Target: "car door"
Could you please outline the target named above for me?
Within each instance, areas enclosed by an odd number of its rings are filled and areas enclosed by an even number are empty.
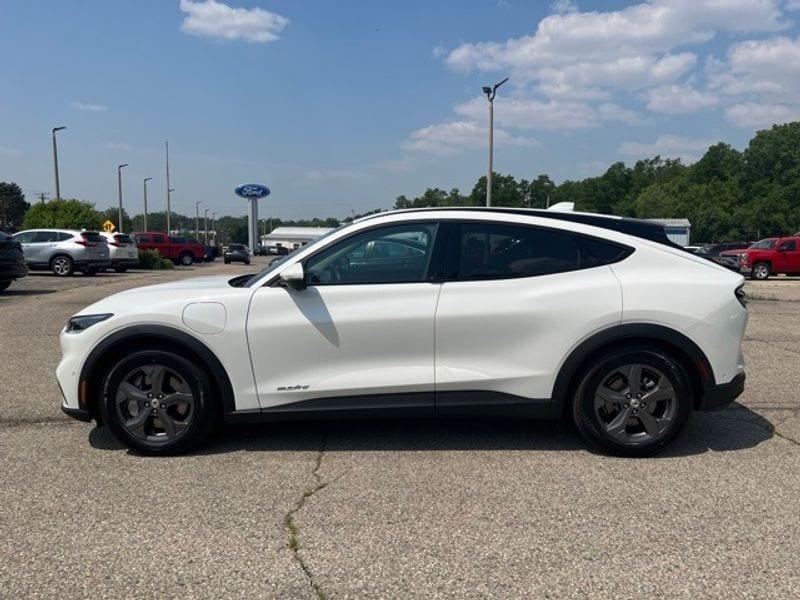
[[[27,265],[33,265],[34,263],[33,257],[35,252],[35,247],[33,243],[37,232],[35,231],[25,231],[16,234],[11,238],[20,243],[23,253],[24,259]]]
[[[359,231],[321,250],[303,261],[307,284],[306,289],[296,290],[273,283],[259,288],[253,295],[248,315],[247,329],[252,363],[262,410],[343,410],[352,409],[400,411],[404,414],[432,415],[434,375],[434,315],[440,284],[432,275],[437,238],[437,224],[429,221],[394,225],[385,225]],[[365,249],[374,242],[415,239],[424,254],[425,260],[387,262],[384,257],[374,257],[379,263],[369,263]]]
[[[798,250],[797,238],[788,238],[780,241],[776,247],[776,255],[773,267],[773,270],[778,273],[785,273],[789,274],[800,273],[800,253]]]
[[[450,232],[443,284],[436,312],[436,352],[435,365],[437,414],[462,414],[491,408],[500,414],[517,414],[520,408],[526,414],[544,416],[548,414],[555,377],[562,362],[576,345],[591,334],[621,320],[622,298],[620,285],[607,263],[626,255],[628,248],[556,229],[487,221],[454,224]]]

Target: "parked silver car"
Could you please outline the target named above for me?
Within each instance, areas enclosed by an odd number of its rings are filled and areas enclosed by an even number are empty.
[[[111,266],[117,273],[124,273],[129,268],[134,268],[138,266],[139,261],[137,244],[131,235],[117,232],[113,233],[101,232],[101,235],[105,238],[108,245],[111,262]]]
[[[59,276],[70,276],[77,270],[87,275],[96,275],[100,270],[112,266],[108,246],[104,237],[96,231],[81,231],[65,229],[36,229],[22,231],[13,236],[14,240],[20,242],[26,263],[30,269],[49,269]]]

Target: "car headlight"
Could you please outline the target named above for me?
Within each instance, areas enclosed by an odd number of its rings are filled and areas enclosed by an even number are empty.
[[[79,332],[89,328],[93,325],[104,321],[113,316],[113,313],[101,313],[103,314],[80,315],[73,316],[68,322],[66,329],[67,332]]]

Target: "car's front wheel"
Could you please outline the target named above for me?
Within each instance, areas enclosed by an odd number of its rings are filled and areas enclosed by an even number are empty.
[[[756,280],[765,280],[769,278],[771,269],[769,264],[765,262],[759,262],[754,265],[752,271],[752,278]]]
[[[219,421],[219,403],[213,392],[213,386],[205,370],[182,355],[166,350],[144,350],[121,357],[109,370],[103,384],[100,406],[101,416],[118,439],[127,446],[145,454],[175,454],[187,451],[204,440]]]
[[[190,252],[186,252],[181,254],[179,258],[180,263],[184,266],[189,266],[193,264],[195,260],[194,255]]]
[[[62,256],[57,256],[51,260],[50,265],[51,270],[55,275],[63,277],[72,275],[74,271],[74,262],[67,256],[60,255]]]
[[[632,346],[608,351],[599,355],[584,372],[573,402],[573,418],[578,429],[592,445],[609,453],[626,456],[649,456],[662,451],[683,428],[687,421],[692,407],[692,394],[690,382],[684,369],[674,358],[660,349]]]

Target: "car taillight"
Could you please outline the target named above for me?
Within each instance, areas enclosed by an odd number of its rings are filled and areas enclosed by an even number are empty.
[[[747,305],[747,299],[746,294],[744,289],[744,285],[740,285],[742,286],[737,287],[735,291],[735,295],[737,299],[745,309]]]

